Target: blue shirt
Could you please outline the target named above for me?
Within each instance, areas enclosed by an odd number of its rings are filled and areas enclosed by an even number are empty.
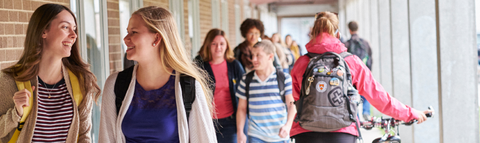
[[[170,143],[178,143],[179,141],[177,118],[177,113],[175,97],[175,76],[172,74],[166,84],[162,87],[158,89],[147,91],[144,90],[138,82],[136,82],[134,95],[122,123],[122,130],[125,136],[127,142],[143,142]]]
[[[281,127],[285,125],[287,121],[287,117],[286,104],[281,100],[280,92],[278,87],[277,76],[276,72],[272,72],[270,76],[264,81],[260,80],[256,73],[255,73],[253,78],[250,84],[249,97],[249,104],[247,108],[249,108],[249,119],[248,135],[255,137],[267,142],[277,142],[282,141],[289,140],[289,137],[285,138],[280,138],[278,135]],[[236,94],[236,96],[242,99],[246,100],[245,91],[245,81],[246,75],[244,75],[238,87]],[[292,94],[292,81],[290,75],[284,72],[285,76],[285,95]]]

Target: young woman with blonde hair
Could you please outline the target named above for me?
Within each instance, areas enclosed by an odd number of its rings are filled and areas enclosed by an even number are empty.
[[[91,117],[91,112],[94,95],[96,99],[100,94],[100,89],[96,82],[96,78],[93,73],[89,71],[89,65],[83,62],[80,56],[77,40],[77,24],[75,16],[66,6],[55,4],[44,4],[35,10],[32,15],[28,25],[27,32],[24,44],[24,51],[19,61],[14,65],[0,71],[0,96],[0,142],[91,142],[90,131],[92,126]],[[25,89],[19,90],[20,86]]]
[[[234,96],[238,85],[237,83],[241,78],[245,72],[239,61],[235,60],[232,48],[231,48],[223,30],[217,29],[213,29],[208,32],[203,45],[198,53],[198,56],[194,59],[198,66],[205,70],[208,74],[213,86],[213,102],[215,105],[216,114],[212,117],[216,120],[216,133],[218,142],[225,143],[236,143],[236,119],[237,103],[238,99]]]
[[[357,89],[360,95],[364,95],[367,100],[377,109],[381,112],[397,119],[405,121],[410,121],[414,119],[418,120],[419,125],[427,119],[425,115],[426,113],[433,112],[428,110],[424,111],[419,111],[402,103],[389,95],[383,88],[381,84],[376,81],[370,71],[360,59],[356,56],[347,56],[345,59],[351,73],[352,79],[352,83]],[[338,19],[336,15],[330,12],[322,12],[317,15],[313,29],[311,33],[313,37],[306,46],[307,51],[311,53],[320,54],[327,52],[334,52],[339,54],[348,50],[339,39],[340,38],[338,30]],[[329,132],[318,132],[307,130],[301,127],[298,122],[293,123],[290,135],[298,142],[303,143],[355,143],[359,134],[357,130],[354,122],[348,126]],[[299,100],[300,96],[300,90],[302,85],[303,75],[309,63],[310,59],[307,54],[299,58],[292,70],[293,92],[293,96],[295,100]]]
[[[166,9],[153,6],[142,8],[134,12],[131,17],[127,29],[128,35],[123,39],[128,48],[127,53],[127,59],[137,61],[139,64],[123,71],[132,70],[131,78],[128,82],[128,88],[122,100],[118,102],[120,95],[116,95],[116,80],[123,77],[117,77],[120,73],[115,73],[109,76],[105,84],[105,88],[103,94],[100,124],[100,135],[99,142],[113,142],[117,143],[128,142],[175,142],[186,143],[190,142],[213,143],[217,143],[212,118],[211,92],[207,85],[205,74],[201,72],[202,70],[196,67],[188,57],[179,35],[173,15]],[[183,90],[180,84],[180,75],[185,75],[196,79],[194,92],[195,99],[191,106],[191,110],[189,113],[184,107],[182,92],[191,92]]]

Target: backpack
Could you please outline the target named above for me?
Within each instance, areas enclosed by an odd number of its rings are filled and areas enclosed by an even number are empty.
[[[282,101],[285,103],[285,76],[281,69],[276,69],[277,76],[276,80],[277,79],[278,86],[279,88]],[[247,104],[246,112],[248,116],[249,114],[249,94],[250,84],[253,78],[255,71],[256,70],[254,70],[250,72],[246,75],[245,82],[245,93]]]
[[[128,68],[123,71],[119,72],[114,86],[114,92],[116,97],[115,102],[117,114],[118,115],[120,108],[125,97],[125,95],[129,87],[130,82],[132,77],[134,66],[131,66],[133,67]],[[192,77],[187,75],[181,74],[180,75],[180,82],[185,111],[186,111],[187,121],[189,118],[189,114],[192,108],[192,105],[195,99],[195,79]]]
[[[332,52],[327,52],[323,54],[308,53],[310,60],[303,76],[302,84],[300,94],[300,99],[295,102],[297,110],[297,114],[295,121],[299,123],[302,128],[313,131],[320,132],[331,132],[349,126],[354,122],[356,122],[356,115],[357,109],[355,104],[351,98],[360,98],[351,96],[349,94],[355,94],[355,90],[352,85],[350,70],[344,59],[344,58],[353,55],[347,52],[339,54]],[[358,122],[356,123],[358,130]],[[359,96],[357,91],[357,96]]]
[[[371,68],[371,62],[368,61],[372,58],[369,57],[367,49],[363,46],[363,41],[359,39],[357,40],[352,39],[348,41],[349,43],[348,52],[353,54],[359,57],[367,67]]]

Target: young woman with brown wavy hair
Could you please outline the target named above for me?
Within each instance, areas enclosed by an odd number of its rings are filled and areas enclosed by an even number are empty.
[[[114,90],[118,73],[111,74],[106,81],[102,99],[102,105],[100,127],[100,135],[99,142],[113,142],[117,143],[128,142],[175,142],[186,143],[190,142],[213,143],[217,142],[213,125],[212,116],[211,92],[207,85],[205,73],[193,64],[192,60],[188,57],[178,32],[174,17],[168,10],[159,7],[152,6],[142,8],[134,12],[131,17],[127,28],[128,33],[124,40],[128,48],[127,53],[127,59],[137,61],[138,65],[126,70],[133,70],[127,91],[120,107],[117,112],[116,96]],[[192,105],[189,115],[187,115],[182,99],[182,91],[180,84],[180,74],[188,75],[196,80],[195,87],[195,99]]]
[[[213,117],[216,121],[216,133],[218,142],[227,143],[236,143],[236,114],[238,98],[235,97],[236,90],[238,85],[237,82],[240,81],[245,72],[239,61],[234,58],[234,54],[232,49],[230,46],[224,31],[219,29],[211,29],[207,34],[203,44],[195,60],[198,66],[205,70],[208,74],[213,86],[213,101],[216,113]]]
[[[80,56],[77,40],[77,23],[74,15],[66,6],[55,4],[44,4],[34,11],[29,22],[24,47],[24,51],[19,61],[14,65],[2,70],[0,74],[0,121],[0,134],[1,142],[8,142],[19,125],[20,119],[23,115],[27,117],[17,141],[18,142],[90,142],[91,118],[91,112],[94,95],[97,99],[100,93],[100,89],[96,82],[96,77],[88,70],[89,65],[83,62]],[[83,99],[78,106],[74,98],[72,87],[71,78],[69,71],[78,77],[78,82]],[[18,90],[15,81],[31,83],[33,92],[30,92],[26,89]],[[24,115],[23,107],[31,106],[31,113]],[[33,103],[29,104],[29,98],[33,98]]]

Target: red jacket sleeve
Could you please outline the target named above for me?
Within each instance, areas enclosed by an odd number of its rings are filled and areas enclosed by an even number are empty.
[[[362,61],[356,56],[350,56],[345,58],[351,72],[353,85],[356,87],[360,95],[364,96],[366,100],[378,110],[382,113],[397,119],[405,121],[409,121],[418,118],[418,115],[414,113],[413,109],[394,98],[389,95],[382,86],[381,84],[376,81],[370,71]]]

